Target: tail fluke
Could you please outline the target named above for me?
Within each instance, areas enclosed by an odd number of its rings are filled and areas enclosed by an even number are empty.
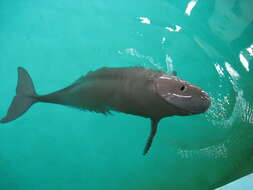
[[[36,95],[37,97],[32,80],[27,71],[23,68],[19,67],[18,70],[18,81],[16,91],[16,95],[13,99],[11,104],[9,108],[6,116],[1,120],[0,119],[0,123],[4,123],[12,121],[16,119],[22,115],[36,102],[37,102]]]

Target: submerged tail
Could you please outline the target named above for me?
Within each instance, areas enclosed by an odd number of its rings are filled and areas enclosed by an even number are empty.
[[[7,114],[4,118],[0,120],[0,123],[4,123],[12,121],[16,119],[22,115],[36,102],[37,102],[36,95],[37,97],[32,80],[27,71],[23,68],[19,67],[18,70],[18,81],[16,91],[16,95],[13,99],[11,104],[8,110]]]

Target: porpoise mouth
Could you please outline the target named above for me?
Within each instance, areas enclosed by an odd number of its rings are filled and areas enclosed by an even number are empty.
[[[211,102],[209,97],[204,97],[203,99],[199,104],[195,105],[193,109],[187,110],[193,114],[198,114],[206,112],[210,106]]]
[[[183,115],[187,115],[198,114],[203,113],[207,111],[211,103],[211,101],[208,95],[208,94],[203,91],[202,90],[202,94],[197,98],[192,96],[187,96],[175,94],[167,94],[162,96],[165,100],[167,102],[178,108]]]

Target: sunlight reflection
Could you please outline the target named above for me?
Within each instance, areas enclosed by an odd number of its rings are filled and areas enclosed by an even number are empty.
[[[246,49],[249,53],[251,57],[252,55],[253,57],[253,43],[251,46]]]
[[[217,63],[215,64],[214,65],[217,71],[220,76],[224,76],[223,68]]]
[[[162,37],[161,44],[164,44],[166,40],[166,38],[164,37]]]
[[[165,27],[165,29],[171,32],[178,32],[183,28],[181,26],[175,25],[175,29],[174,29],[170,27]]]
[[[240,77],[239,76],[238,72],[234,69],[233,68],[228,62],[225,62],[225,65],[226,69],[232,78],[236,79]]]
[[[246,70],[247,71],[249,71],[249,63],[247,59],[246,59],[242,53],[242,51],[239,55],[240,60],[242,64]]]
[[[186,9],[185,12],[189,17],[190,15],[192,10],[195,6],[197,2],[197,0],[191,0],[188,4]]]
[[[145,17],[139,17],[141,23],[147,24],[151,24],[151,20],[149,18]]]

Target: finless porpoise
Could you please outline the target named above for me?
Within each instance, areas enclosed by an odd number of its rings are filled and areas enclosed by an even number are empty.
[[[7,114],[0,122],[4,123],[12,121],[24,114],[35,102],[42,102],[58,104],[79,108],[79,109],[93,111],[99,113],[107,114],[112,111],[121,112],[151,119],[151,130],[143,154],[145,155],[151,147],[152,142],[157,130],[158,123],[162,118],[175,115],[183,116],[202,113],[206,111],[210,105],[210,99],[207,93],[195,86],[174,76],[170,76],[164,72],[140,67],[109,68],[104,67],[92,72],[90,72],[80,78],[68,87],[46,95],[38,95],[35,90],[32,80],[25,68],[18,67],[18,81],[16,90],[16,94],[8,110]]]

